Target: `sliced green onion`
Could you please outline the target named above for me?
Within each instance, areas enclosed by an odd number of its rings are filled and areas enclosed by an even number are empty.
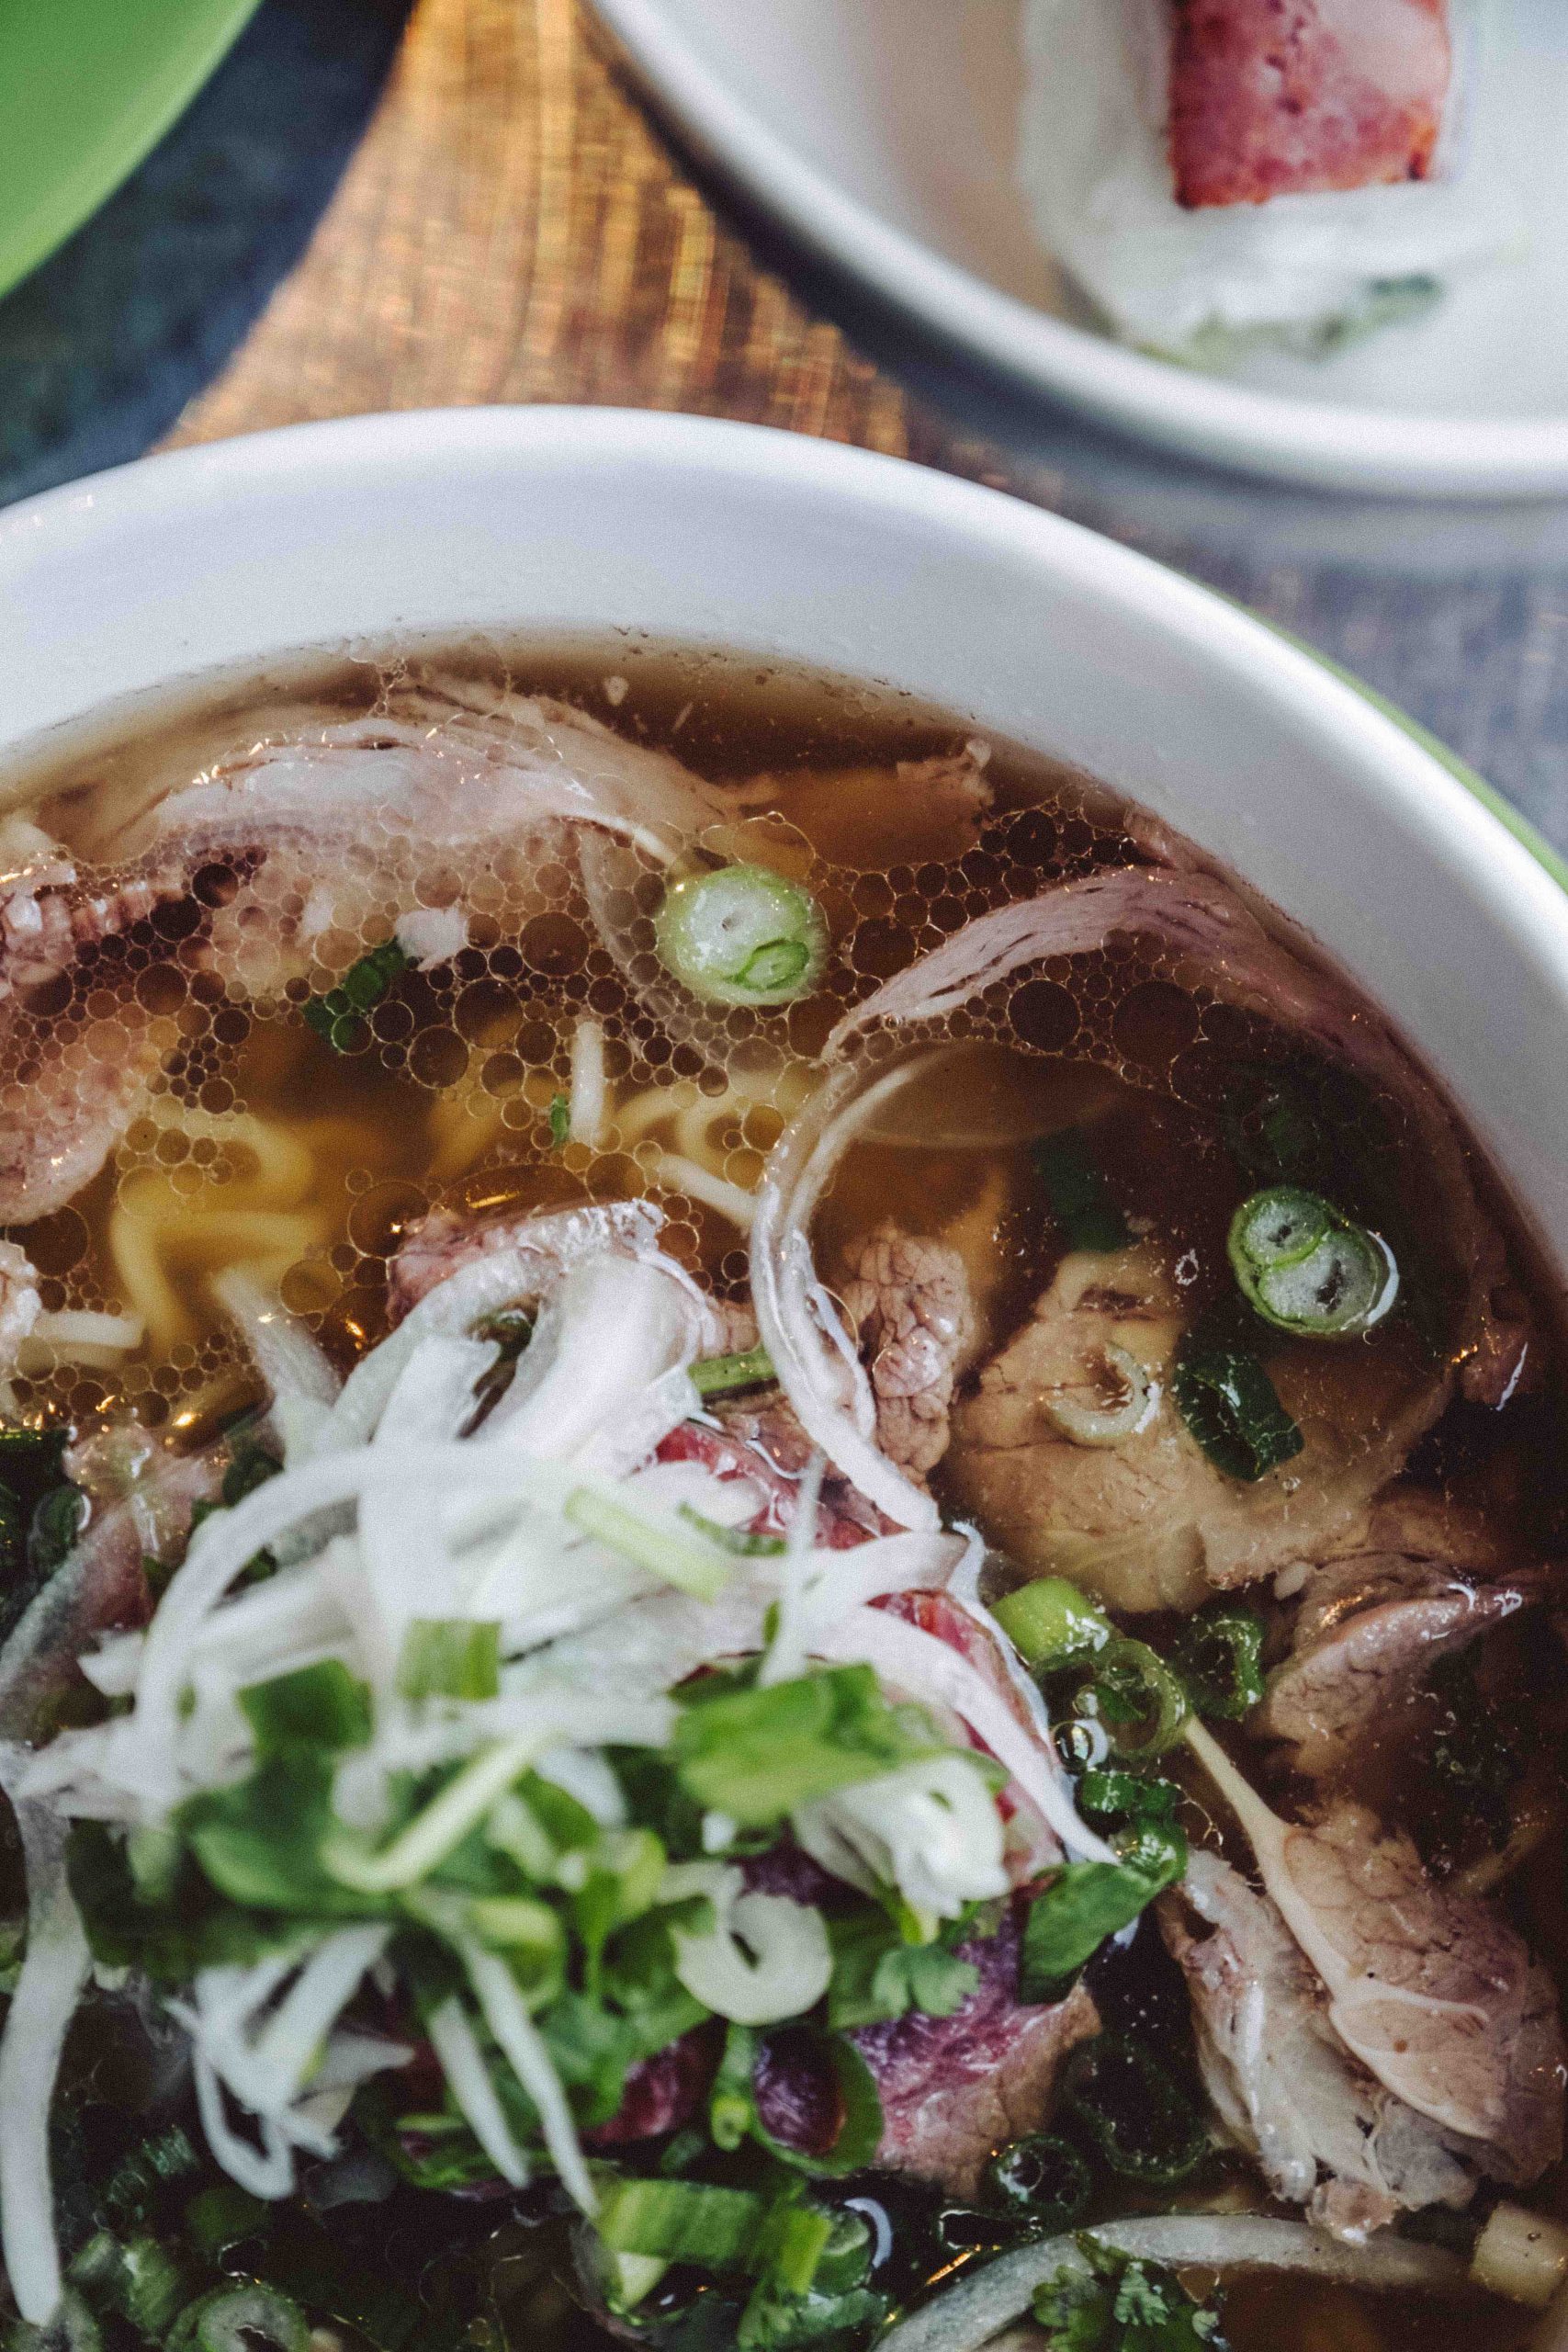
[[[337,1052],[345,1054],[353,1050],[363,1035],[363,1014],[377,1005],[397,977],[410,967],[411,959],[394,938],[388,940],[367,953],[347,970],[340,986],[307,1001],[302,1011],[306,1023]]]
[[[1207,1607],[1183,1627],[1177,1643],[1172,1662],[1184,1681],[1196,1711],[1203,1716],[1236,1721],[1261,1701],[1266,1688],[1261,1658],[1266,1629],[1256,1612],[1232,1603],[1220,1602]]]
[[[152,2236],[141,2235],[129,2241],[123,2247],[122,2307],[126,2317],[142,2336],[153,2343],[160,2343],[188,2297],[191,2283],[164,2247]]]
[[[1064,2104],[1089,2136],[1109,2168],[1125,2177],[1154,2187],[1168,2187],[1189,2177],[1212,2145],[1208,2126],[1190,2100],[1139,2040],[1128,2036],[1100,2035],[1074,2052],[1065,2077]]]
[[[1320,1195],[1296,1187],[1276,1187],[1254,1194],[1238,1208],[1230,1227],[1229,1254],[1239,1287],[1257,1313],[1277,1328],[1298,1336],[1324,1338],[1359,1337],[1386,1316],[1398,1294],[1398,1272],[1392,1254],[1382,1238],[1345,1217]]]
[[[310,2335],[310,2323],[296,2301],[270,2287],[249,2283],[219,2290],[181,2316],[170,2339],[171,2352],[176,2352],[176,2341],[193,2345],[196,2352],[256,2352],[255,2339],[277,2352],[306,2352]]]
[[[557,1149],[562,1148],[570,1138],[570,1097],[562,1092],[557,1092],[551,1098],[547,1114],[552,1147]]]
[[[409,1699],[447,1698],[479,1702],[495,1697],[499,1691],[500,1623],[463,1619],[415,1619],[409,1626],[402,1645],[398,1671],[399,1689]]]
[[[1080,2153],[1063,2138],[1047,2134],[1034,2134],[1012,2143],[998,2152],[986,2167],[985,2181],[989,2201],[1028,2222],[1032,2228],[1046,2233],[1072,2226],[1088,2207],[1093,2188],[1091,2171]]]
[[[1228,1248],[1240,1280],[1247,1274],[1295,1265],[1310,1256],[1338,1222],[1331,1205],[1319,1194],[1297,1187],[1275,1187],[1254,1193],[1235,1212],[1230,1229]]]
[[[1219,1470],[1241,1481],[1255,1482],[1301,1453],[1304,1442],[1300,1430],[1284,1409],[1263,1363],[1250,1349],[1222,1340],[1208,1344],[1195,1333],[1181,1344],[1174,1371],[1172,1393],[1190,1433]]]
[[[769,1351],[760,1344],[749,1350],[701,1360],[692,1366],[691,1378],[699,1394],[706,1397],[773,1383],[777,1376]]]
[[[1032,1673],[1050,1673],[1100,1651],[1113,1637],[1114,1630],[1105,1614],[1071,1582],[1059,1577],[1046,1575],[998,1600],[990,1611]]]
[[[197,2193],[185,2208],[183,2222],[184,2233],[201,2257],[217,2267],[234,2247],[262,2233],[272,2219],[272,2207],[231,2181],[221,2181]]]
[[[525,1772],[533,1760],[538,1741],[524,1735],[480,1750],[399,1834],[388,1847],[376,1851],[346,1829],[333,1836],[323,1846],[321,1859],[329,1871],[343,1884],[363,1894],[388,1894],[412,1886],[434,1870]]]
[[[299,1745],[336,1750],[364,1746],[372,1735],[370,1690],[341,1661],[329,1659],[240,1690],[237,1700],[252,1728],[258,1750],[265,1757]]]
[[[750,2268],[766,2211],[763,2199],[751,2192],[679,2180],[615,2177],[602,2183],[595,2228],[605,2245],[614,2252],[687,2263],[715,2272]]]
[[[1178,1741],[1191,1708],[1179,1678],[1151,1646],[1140,1641],[1117,1634],[1094,1654],[1090,1683],[1078,1702],[1085,1712],[1093,1712],[1105,1727],[1116,1755],[1139,1760],[1161,1755]]]
[[[827,927],[819,906],[810,893],[761,866],[739,863],[684,879],[668,890],[655,924],[658,951],[667,968],[699,998],[716,1003],[768,1005],[791,1001],[809,992],[822,970],[828,945]]]
[[[671,1527],[646,1518],[593,1488],[579,1487],[567,1498],[562,1515],[586,1533],[669,1583],[700,1600],[712,1601],[722,1592],[732,1573],[732,1561],[712,1545],[684,1537]]]
[[[784,1537],[726,1526],[705,1516],[689,1504],[677,1505],[677,1514],[695,1528],[709,1541],[736,1556],[753,1557],[779,1556],[787,1550]]]
[[[1031,1155],[1048,1196],[1053,1216],[1060,1228],[1067,1250],[1108,1254],[1125,1249],[1132,1238],[1125,1216],[1111,1194],[1104,1177],[1090,1156],[1085,1131],[1071,1127],[1034,1145]]]

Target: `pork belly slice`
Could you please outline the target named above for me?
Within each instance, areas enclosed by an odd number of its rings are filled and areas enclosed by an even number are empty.
[[[1169,153],[1177,200],[1189,209],[1261,204],[1280,195],[1351,190],[1431,176],[1454,66],[1446,0],[1176,0],[1170,80]]]
[[[1407,1510],[1379,1506],[1366,1547],[1324,1563],[1310,1575],[1296,1618],[1291,1655],[1270,1675],[1266,1698],[1247,1726],[1257,1736],[1287,1744],[1292,1769],[1316,1780],[1342,1773],[1442,1658],[1464,1648],[1506,1621],[1562,1591],[1562,1570],[1540,1562],[1503,1562],[1487,1531],[1457,1514],[1424,1510],[1416,1498]]]
[[[1474,2191],[1474,2176],[1455,2149],[1464,2146],[1387,2090],[1347,2052],[1329,2022],[1325,1991],[1272,1902],[1216,1855],[1197,1851],[1182,1885],[1159,1901],[1159,1930],[1187,1979],[1203,2084],[1227,2137],[1258,2161],[1269,2188],[1282,2199],[1305,2206],[1314,2222],[1355,2243],[1405,2211],[1437,2204],[1464,2206]]]

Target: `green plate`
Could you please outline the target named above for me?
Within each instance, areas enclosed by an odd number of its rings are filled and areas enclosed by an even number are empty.
[[[138,164],[208,77],[257,5],[257,0],[0,0],[0,295],[15,284],[75,230]]]

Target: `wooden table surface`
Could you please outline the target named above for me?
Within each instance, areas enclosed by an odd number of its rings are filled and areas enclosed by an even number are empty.
[[[741,231],[727,198],[702,187],[611,67],[582,0],[415,0],[389,79],[308,246],[222,371],[185,411],[171,439],[189,443],[304,419],[391,408],[502,401],[614,403],[725,415],[845,440],[971,475],[1064,512],[1190,570],[1314,642],[1426,720],[1568,848],[1568,510],[1477,513],[1330,500],[1213,474],[1110,439],[974,379],[765,232]]]
[[[613,72],[579,0],[419,0],[378,112],[308,250],[221,378],[186,412],[173,439],[204,440],[282,423],[388,408],[519,401],[611,403],[727,415],[908,454],[909,403],[895,383],[852,354],[836,327],[809,314],[717,219]]]

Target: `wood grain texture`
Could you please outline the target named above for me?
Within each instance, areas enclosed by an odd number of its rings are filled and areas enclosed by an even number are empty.
[[[589,401],[721,414],[908,454],[911,433],[904,394],[756,264],[680,169],[608,63],[578,0],[419,0],[378,112],[307,252],[223,375],[186,411],[172,441],[207,440],[284,423],[378,410],[503,401]]]

